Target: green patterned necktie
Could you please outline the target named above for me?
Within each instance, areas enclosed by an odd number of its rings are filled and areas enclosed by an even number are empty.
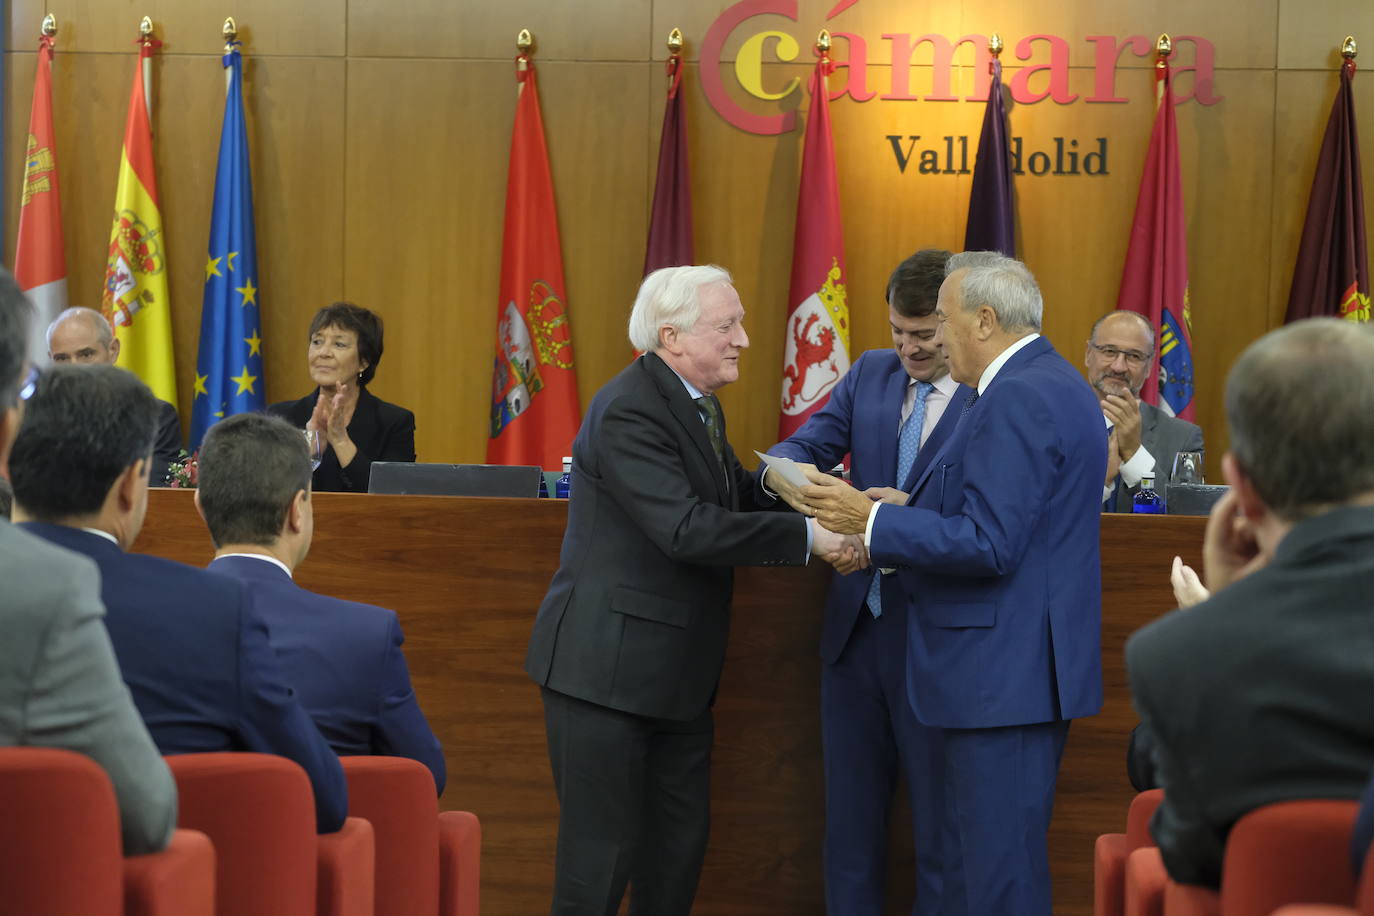
[[[715,397],[709,395],[694,399],[702,415],[709,439],[718,461],[723,467],[723,446],[722,421],[720,407]]]

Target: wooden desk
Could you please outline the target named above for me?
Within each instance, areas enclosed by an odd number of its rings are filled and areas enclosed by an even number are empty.
[[[562,501],[319,494],[315,496],[315,544],[296,577],[308,589],[396,609],[405,628],[407,657],[422,706],[446,750],[450,781],[441,805],[477,812],[483,823],[482,897],[486,916],[526,916],[548,910],[558,810],[547,762],[540,693],[521,668],[534,615],[556,566],[567,511]],[[802,569],[741,569],[737,577],[731,642],[716,708],[712,835],[695,911],[712,916],[822,914],[821,853],[823,815],[819,721],[818,632],[830,570],[819,564]],[[1174,553],[1197,565],[1205,518],[1109,516],[1102,519],[1105,705],[1102,714],[1073,724],[1061,771],[1050,846],[1057,915],[1091,913],[1093,841],[1098,833],[1122,830],[1131,790],[1125,774],[1125,741],[1134,722],[1121,652],[1128,634],[1174,606],[1166,575]],[[137,550],[203,566],[212,558],[212,544],[187,491],[155,490]],[[911,886],[911,866],[905,863],[894,874],[889,913],[904,913]],[[893,833],[893,858],[909,861],[910,841],[899,814]]]

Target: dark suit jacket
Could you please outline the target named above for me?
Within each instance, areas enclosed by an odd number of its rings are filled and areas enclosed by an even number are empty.
[[[150,476],[150,485],[161,486],[166,483],[169,465],[178,460],[183,447],[179,417],[175,406],[167,402],[158,400],[158,413],[153,455],[153,463]]]
[[[918,721],[931,726],[971,729],[1031,724],[1096,714],[1102,704],[1099,527],[1107,440],[1098,401],[1080,374],[1041,336],[1012,355],[917,478],[909,507],[880,506],[871,528],[870,557],[874,565],[898,567],[898,579],[912,604],[908,650],[908,694]]]
[[[1268,803],[1305,798],[1358,799],[1374,766],[1374,618],[1368,596],[1374,577],[1374,508],[1341,508],[1296,524],[1282,540],[1268,566],[1219,591],[1196,607],[1171,613],[1141,629],[1127,642],[1126,653],[1134,701],[1155,741],[1154,755],[1166,797],[1151,825],[1168,871],[1177,882],[1218,886],[1226,837],[1237,818]]]
[[[358,452],[348,467],[341,467],[332,447],[327,448],[322,460],[313,477],[313,489],[317,491],[368,492],[371,466],[374,461],[414,462],[416,458],[414,442],[415,418],[410,410],[379,400],[363,386],[359,391],[358,401],[348,427],[348,433]],[[269,406],[266,412],[282,417],[299,428],[304,429],[313,412],[319,393],[318,389],[298,401],[280,402]]]
[[[1204,451],[1203,431],[1195,424],[1169,415],[1158,407],[1142,402],[1140,406],[1142,419],[1141,434],[1142,446],[1155,458],[1156,490],[1163,494],[1168,483],[1176,453],[1183,451]],[[1139,490],[1139,485],[1127,489],[1123,483],[1117,490],[1116,512],[1133,512],[1133,498]]]
[[[22,527],[54,543],[92,558],[99,567],[106,625],[124,679],[158,749],[165,755],[236,750],[280,755],[296,762],[307,772],[314,791],[319,831],[330,832],[341,828],[347,811],[347,788],[338,759],[295,697],[269,641],[267,627],[239,582],[158,557],[125,553],[108,539],[76,528],[29,522]]]
[[[828,470],[850,453],[852,457],[851,483],[861,491],[875,485],[908,489],[960,420],[962,408],[973,389],[959,385],[939,422],[919,451],[907,481],[895,481],[901,407],[909,377],[894,350],[870,350],[859,357],[832,390],[826,405],[814,414],[793,436],[768,451]],[[872,567],[832,579],[821,639],[821,656],[829,665],[838,660],[865,605],[868,587],[878,568]],[[761,464],[758,472],[760,481],[766,466]]]
[[[242,557],[225,557],[214,560],[207,569],[240,580],[251,594],[255,607],[269,626],[271,642],[300,701],[333,748],[339,755],[379,755],[409,757],[427,765],[433,774],[438,792],[443,794],[446,772],[444,754],[417,702],[402,649],[403,636],[397,615],[388,609],[315,594],[297,586],[286,572],[269,561]]]
[[[642,716],[688,720],[703,713],[712,699],[724,660],[735,565],[801,565],[808,559],[805,519],[795,514],[740,511],[757,508],[755,480],[725,444],[724,470],[716,458],[698,410],[677,375],[652,352],[634,361],[598,392],[589,406],[573,446],[571,499],[559,567],[537,615],[525,667],[536,682],[560,693]]]

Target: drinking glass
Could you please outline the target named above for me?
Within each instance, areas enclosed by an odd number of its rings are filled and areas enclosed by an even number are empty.
[[[1170,477],[1170,485],[1193,484],[1204,484],[1203,465],[1203,453],[1199,451],[1181,451],[1176,454]]]
[[[303,432],[310,455],[312,473],[320,464],[324,453],[325,441],[320,431],[306,428]]]

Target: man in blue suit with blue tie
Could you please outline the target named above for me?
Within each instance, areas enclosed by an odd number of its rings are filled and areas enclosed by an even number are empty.
[[[337,754],[407,756],[428,766],[439,794],[444,790],[446,771],[444,754],[418,703],[402,650],[403,634],[395,611],[317,594],[295,585],[292,574],[309,552],[314,526],[310,487],[312,469],[307,445],[300,431],[279,418],[258,414],[240,414],[221,421],[209,429],[200,450],[196,504],[218,549],[209,569],[243,582],[270,628],[271,642],[301,702]]]
[[[300,765],[311,781],[320,833],[338,831],[347,812],[347,785],[338,759],[295,696],[269,641],[267,625],[239,582],[162,558],[127,552],[139,535],[146,511],[157,407],[149,388],[131,374],[112,365],[45,369],[31,398],[9,461],[17,517],[31,533],[93,559],[99,569],[106,627],[123,677],[158,749],[165,755],[218,751],[250,751],[283,756]]]
[[[942,913],[975,916],[1051,916],[1047,839],[1057,773],[1071,718],[1096,714],[1101,706],[1099,519],[1108,448],[1097,398],[1076,370],[1040,335],[1042,300],[1034,278],[1022,263],[990,252],[968,252],[951,257],[937,306],[939,341],[954,379],[977,390],[962,404],[959,424],[918,473],[905,506],[875,500],[840,481],[812,472],[813,483],[800,491],[823,525],[836,532],[863,535],[872,565],[896,567],[901,590],[911,602],[907,646],[907,691],[917,721],[943,731],[945,826],[943,849]]]
[[[915,915],[940,913],[939,843],[943,806],[938,779],[942,732],[917,722],[906,696],[906,640],[908,605],[892,571],[869,568],[833,578],[822,631],[821,703],[826,795],[824,857],[827,912],[857,916],[885,913],[888,817],[899,773],[906,780],[911,800],[917,868]],[[791,437],[769,451],[815,467],[829,468],[851,454],[853,485],[871,498],[905,503],[911,484],[957,424],[961,406],[972,391],[950,378],[943,354],[933,340],[938,323],[934,311],[950,251],[926,248],[908,257],[892,272],[886,294],[893,349],[865,352],[833,388],[827,404]],[[764,487],[804,509],[794,490],[776,474],[767,474]]]

